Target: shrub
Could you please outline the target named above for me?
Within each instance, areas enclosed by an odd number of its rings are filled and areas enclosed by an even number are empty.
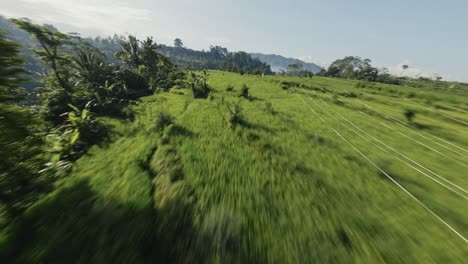
[[[410,109],[406,109],[404,112],[404,115],[408,122],[412,122],[416,114],[416,112],[415,111]]]
[[[90,147],[95,144],[96,144],[106,137],[108,132],[106,127],[97,122],[94,116],[87,108],[81,110],[70,104],[68,106],[74,110],[61,115],[66,116],[64,125],[51,131],[46,137],[46,141],[50,147],[51,160],[43,171],[52,171],[59,175],[66,175],[71,167],[71,162],[76,160]]]
[[[284,83],[282,83],[281,86],[283,90],[288,90],[290,87],[288,84]]]
[[[241,89],[241,92],[239,96],[245,98],[245,99],[249,99],[249,88],[245,83]]]
[[[207,98],[209,94],[211,89],[209,87],[207,82],[209,74],[205,71],[204,70],[203,75],[198,75],[194,73],[191,74],[192,79],[190,85],[191,83],[191,86],[194,98]]]
[[[226,87],[226,91],[229,92],[233,91],[234,90],[234,86],[230,84]]]

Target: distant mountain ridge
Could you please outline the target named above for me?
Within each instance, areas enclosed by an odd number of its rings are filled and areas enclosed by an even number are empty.
[[[249,54],[254,58],[256,58],[265,63],[270,65],[273,72],[278,72],[281,70],[286,70],[289,64],[301,64],[303,65],[305,70],[308,70],[314,73],[318,73],[321,69],[321,67],[313,63],[308,63],[298,59],[291,58],[287,58],[283,56],[274,54],[251,53]]]

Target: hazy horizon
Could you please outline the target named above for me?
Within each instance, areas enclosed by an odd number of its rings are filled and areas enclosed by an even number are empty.
[[[423,1],[397,1],[378,3],[368,0],[352,3],[348,1],[291,1],[287,2],[258,0],[253,3],[243,0],[234,2],[206,0],[198,1],[159,1],[137,0],[132,2],[103,0],[85,0],[80,2],[65,0],[20,0],[13,2],[5,0],[0,0],[2,7],[1,15],[8,17],[27,17],[38,23],[47,23],[52,24],[64,32],[77,32],[85,36],[105,36],[115,34],[133,34],[140,37],[153,36],[160,43],[171,45],[174,38],[181,38],[186,46],[195,49],[208,49],[210,45],[219,45],[234,51],[240,50],[268,54],[275,54],[315,63],[323,67],[344,56],[358,56],[371,59],[376,67],[387,67],[391,73],[398,75],[402,64],[408,64],[411,68],[404,74],[412,76],[419,74],[430,76],[437,74],[448,80],[468,82],[468,55],[465,51],[468,41],[464,28],[468,23],[468,19],[463,14],[464,10],[468,10],[468,3],[461,1],[446,1],[442,3],[427,3]]]

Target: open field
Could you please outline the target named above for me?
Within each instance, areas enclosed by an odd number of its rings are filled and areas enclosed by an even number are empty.
[[[0,243],[2,258],[21,263],[53,263],[66,257],[75,256],[78,262],[147,263],[152,261],[194,263],[347,263],[465,263],[468,256],[468,91],[464,87],[452,92],[377,84],[365,84],[358,89],[354,80],[242,75],[211,70],[208,81],[213,90],[208,99],[193,99],[188,90],[181,89],[146,97],[132,107],[135,114],[133,122],[109,118],[100,119],[113,129],[110,141],[94,147],[74,165],[72,175],[60,182],[58,189],[26,211],[25,218],[2,231]],[[238,98],[243,84],[248,85],[250,99]],[[404,113],[408,109],[416,113],[412,121],[406,119]],[[228,85],[233,85],[234,91],[226,91]],[[161,112],[168,113],[171,117],[161,117]]]

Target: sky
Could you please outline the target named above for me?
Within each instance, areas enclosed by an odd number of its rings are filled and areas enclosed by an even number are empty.
[[[410,68],[403,74],[413,76],[430,76],[439,75],[448,80],[468,82],[468,0],[350,0],[206,0],[134,0],[130,1],[116,0],[0,0],[0,14],[9,17],[27,17],[38,23],[53,24],[63,32],[77,32],[85,36],[121,34],[133,34],[139,37],[154,36],[158,42],[171,45],[175,37],[181,38],[185,46],[195,49],[208,49],[210,45],[219,45],[235,51],[259,52],[297,58],[326,67],[335,60],[347,56],[358,56],[371,59],[376,67],[385,67],[398,76],[401,72],[401,65],[408,64]]]

